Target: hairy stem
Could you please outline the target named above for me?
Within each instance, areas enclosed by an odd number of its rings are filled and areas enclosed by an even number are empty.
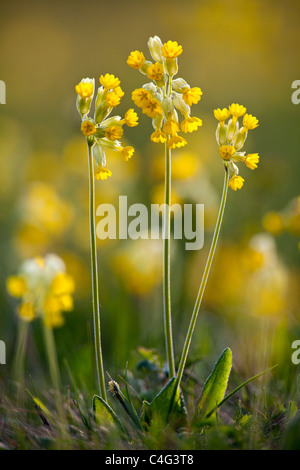
[[[97,260],[96,232],[95,229],[95,198],[93,158],[92,151],[92,143],[88,141],[88,151],[89,173],[89,211],[90,233],[91,263],[92,285],[93,308],[94,328],[95,351],[98,380],[100,395],[104,400],[107,400],[104,373],[102,353],[101,338],[100,308],[99,295],[98,273]]]
[[[163,236],[164,240],[163,251],[163,286],[164,308],[164,324],[166,347],[170,379],[175,375],[175,366],[173,345],[172,330],[171,303],[170,280],[170,210],[171,188],[171,151],[168,147],[166,141],[165,148],[165,196],[164,219],[164,232]]]
[[[225,167],[225,172],[223,190],[220,205],[218,216],[214,233],[210,249],[204,271],[191,319],[188,330],[180,360],[177,377],[177,390],[180,386],[181,382],[190,347],[191,342],[203,296],[206,285],[210,271],[215,252],[223,218],[225,208],[228,189],[229,174],[228,173],[227,167]]]

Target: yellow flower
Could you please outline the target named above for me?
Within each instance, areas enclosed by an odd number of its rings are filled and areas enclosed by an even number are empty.
[[[202,126],[202,120],[196,117],[191,117],[187,116],[181,123],[181,130],[186,133],[190,133],[197,130],[198,128],[198,127]]]
[[[177,135],[173,135],[169,140],[167,144],[168,146],[168,148],[173,149],[185,146],[187,143],[187,141],[182,137]]]
[[[152,80],[159,81],[162,79],[164,73],[164,69],[162,64],[158,63],[157,63],[150,65],[147,69],[147,74],[148,78]]]
[[[143,65],[145,61],[144,53],[137,50],[132,52],[131,52],[127,60],[127,64],[131,67],[136,69],[140,69]]]
[[[93,93],[93,89],[94,87],[93,83],[85,82],[81,82],[75,86],[76,93],[83,99],[85,99],[91,97]]]
[[[188,88],[184,90],[183,95],[182,97],[186,104],[187,104],[190,106],[192,106],[192,104],[196,104],[200,101],[202,93],[201,89],[198,87],[194,87],[192,88]]]
[[[256,152],[255,154],[248,154],[245,159],[244,162],[249,169],[253,170],[257,168],[257,164],[259,161],[259,156]]]
[[[236,151],[236,150],[233,146],[229,145],[222,145],[219,149],[220,157],[225,160],[229,160],[234,154]]]
[[[124,161],[129,161],[129,160],[132,156],[134,153],[134,148],[131,146],[127,146],[125,147],[121,147],[117,149],[121,152],[121,155]]]
[[[214,115],[217,120],[220,121],[221,124],[224,124],[224,121],[229,118],[229,117],[231,114],[230,110],[226,108],[223,108],[222,111],[219,107],[218,109],[214,110]]]
[[[113,91],[111,92],[109,92],[106,97],[106,102],[109,107],[115,107],[119,105],[121,100],[121,97],[117,95],[118,94]]]
[[[165,57],[166,59],[170,59],[178,57],[183,51],[183,49],[181,45],[177,45],[179,44],[175,41],[170,41],[170,40],[166,43],[164,43],[161,49],[161,52],[164,58]]]
[[[113,141],[121,138],[123,134],[123,130],[121,126],[119,125],[111,125],[113,126],[109,126],[106,130],[105,128],[105,134],[106,138]]]
[[[69,312],[67,311],[72,311],[74,307],[73,297],[72,296],[68,294],[63,294],[65,295],[60,295],[58,298],[60,305],[61,309],[64,311]]]
[[[163,126],[163,132],[168,135],[172,135],[172,136],[176,135],[179,130],[179,127],[178,122],[172,119],[170,119],[166,121]]]
[[[125,115],[124,119],[120,121],[120,125],[124,123],[130,127],[134,127],[138,125],[138,116],[134,109],[130,108],[125,114]]]
[[[161,104],[156,98],[151,98],[150,100],[146,101],[143,105],[142,109],[143,113],[152,118],[153,119],[159,115],[163,114],[162,113],[162,109]]]
[[[81,129],[82,133],[86,136],[88,136],[92,135],[96,133],[96,128],[93,122],[88,120],[84,121],[83,121],[81,125]]]
[[[58,296],[66,294],[71,294],[75,291],[75,286],[73,278],[69,274],[65,273],[59,273],[53,280],[51,286],[51,293]]]
[[[264,215],[262,223],[265,230],[274,235],[278,235],[279,234],[283,231],[285,227],[284,220],[281,215],[277,212],[269,212]]]
[[[245,114],[243,120],[243,125],[245,129],[250,130],[254,129],[259,126],[258,122],[259,122],[256,117],[255,117],[250,114]]]
[[[19,317],[23,319],[24,321],[31,322],[35,317],[35,310],[33,304],[30,302],[26,301],[19,305],[18,309],[17,309]]]
[[[99,80],[101,85],[107,90],[114,89],[120,85],[120,80],[112,74],[108,74],[108,73],[103,76],[104,75],[101,75]]]
[[[151,98],[151,94],[146,90],[144,88],[140,88],[138,89],[137,89],[132,92],[132,99],[133,101],[137,106],[142,108]]]
[[[6,286],[7,290],[11,296],[19,298],[23,297],[27,290],[27,286],[26,281],[25,279],[19,276],[12,276],[8,278],[6,282]]]
[[[117,96],[120,98],[122,98],[124,95],[124,93],[121,87],[120,86],[116,86],[118,87],[115,87],[113,91],[116,95]]]
[[[167,140],[167,136],[159,129],[156,130],[156,131],[151,134],[151,141],[155,142],[156,143],[165,143]]]
[[[109,177],[111,177],[112,173],[109,169],[103,167],[99,167],[96,171],[94,176],[96,180],[105,180]]]
[[[237,175],[232,175],[230,179],[228,185],[229,187],[235,191],[242,188],[244,181],[244,180],[241,176]]]
[[[237,104],[234,103],[229,106],[229,109],[232,115],[237,118],[243,116],[246,112],[246,108],[242,105]]]

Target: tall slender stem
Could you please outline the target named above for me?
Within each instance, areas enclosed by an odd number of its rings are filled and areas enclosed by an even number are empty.
[[[20,406],[23,404],[24,392],[24,388],[25,378],[24,380],[25,372],[25,358],[26,346],[28,333],[28,329],[29,323],[20,319],[18,326],[17,345],[16,351],[13,368],[13,373],[17,388],[17,400]]]
[[[89,210],[90,232],[91,262],[92,286],[93,307],[94,329],[95,350],[98,381],[100,392],[100,396],[105,400],[107,399],[106,392],[104,373],[101,342],[100,312],[99,291],[98,277],[97,256],[96,236],[95,225],[95,200],[94,177],[94,170],[92,150],[92,143],[88,141],[88,151],[89,173]]]
[[[175,366],[173,345],[172,330],[171,303],[170,274],[170,211],[171,189],[171,151],[168,147],[166,141],[165,148],[165,196],[164,219],[164,232],[163,261],[164,259],[163,268],[163,286],[164,308],[164,324],[166,347],[170,379],[175,375]]]
[[[52,329],[43,324],[45,344],[48,358],[50,374],[52,383],[55,389],[56,397],[56,402],[58,414],[61,422],[60,424],[64,427],[66,426],[66,420],[64,411],[62,403],[61,390],[61,383],[57,355],[55,341]]]
[[[227,167],[225,167],[225,173],[223,189],[219,211],[215,229],[211,245],[206,264],[197,297],[191,319],[188,330],[183,349],[179,365],[177,377],[177,389],[179,389],[182,378],[189,351],[190,346],[197,319],[203,296],[207,281],[214,256],[221,227],[225,208],[228,188],[229,175]]]

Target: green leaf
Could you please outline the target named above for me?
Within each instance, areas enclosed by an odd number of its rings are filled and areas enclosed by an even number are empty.
[[[54,419],[53,416],[49,410],[40,399],[32,395],[30,391],[27,388],[26,390],[27,394],[31,397],[36,406],[38,407],[42,414],[43,414],[53,423],[54,423]]]
[[[186,411],[183,398],[178,388],[176,391],[177,385],[176,379],[174,376],[161,391],[155,397],[150,404],[151,409],[154,414],[158,415],[163,422],[167,423],[171,411],[184,417],[186,416]]]
[[[205,382],[202,392],[196,406],[198,412],[202,417],[215,416],[216,408],[223,398],[225,394],[232,364],[232,353],[230,348],[226,348],[217,361],[212,372]]]
[[[124,429],[118,417],[114,411],[105,401],[102,397],[95,395],[93,398],[92,404],[93,408],[94,416],[96,423],[104,426],[109,428],[117,424],[124,432]]]

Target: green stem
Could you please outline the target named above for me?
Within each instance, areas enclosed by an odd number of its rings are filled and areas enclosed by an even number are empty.
[[[27,321],[20,320],[18,325],[17,344],[16,352],[14,362],[13,369],[13,373],[17,388],[17,400],[20,405],[22,404],[24,396],[25,370],[25,357],[26,347],[28,332],[28,327],[29,325]]]
[[[99,290],[98,278],[97,255],[95,220],[95,200],[94,177],[94,170],[92,148],[92,143],[88,141],[89,180],[89,207],[90,235],[91,257],[92,290],[93,304],[94,332],[95,345],[96,363],[100,395],[105,401],[107,400],[103,365],[101,341],[100,313]]]
[[[44,337],[46,349],[49,365],[50,374],[52,383],[56,394],[56,398],[57,410],[61,425],[66,425],[65,414],[63,408],[61,392],[61,383],[57,355],[55,341],[53,331],[52,329],[47,327],[43,322]]]
[[[170,274],[170,210],[171,188],[171,151],[168,147],[166,141],[165,148],[165,196],[164,219],[164,232],[163,239],[164,237],[163,254],[163,286],[164,308],[164,324],[167,358],[169,370],[169,376],[171,379],[175,374],[175,366],[173,345],[172,330],[171,303]]]
[[[181,382],[190,347],[191,342],[203,296],[216,248],[224,213],[225,208],[228,189],[229,173],[225,165],[225,173],[223,189],[221,201],[218,216],[214,233],[211,245],[206,264],[197,297],[189,326],[182,353],[179,365],[177,377],[177,385],[176,390],[180,387]]]

